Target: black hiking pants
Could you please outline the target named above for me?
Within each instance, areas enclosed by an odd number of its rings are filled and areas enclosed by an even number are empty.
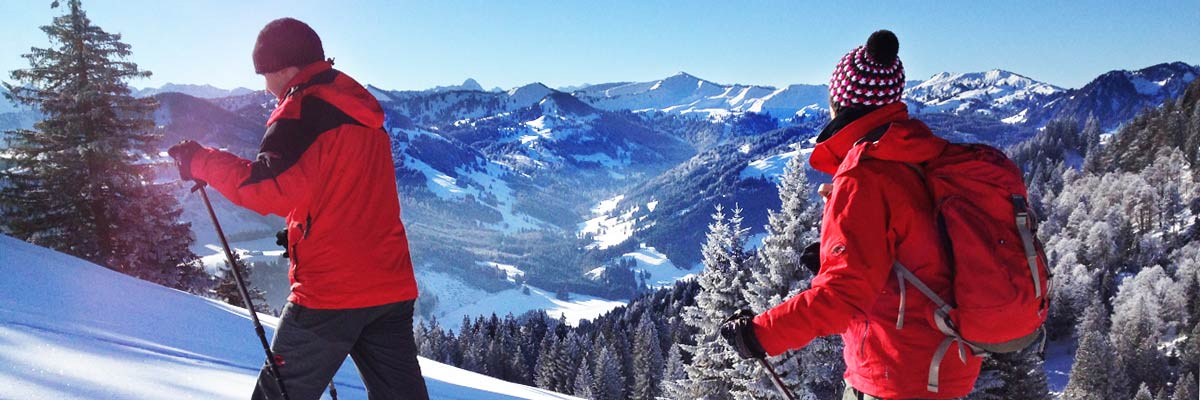
[[[427,389],[418,363],[413,331],[414,300],[366,308],[333,310],[313,309],[289,302],[284,309],[271,346],[277,360],[282,359],[279,369],[290,400],[310,400],[319,399],[347,355],[351,356],[361,375],[370,400],[413,399],[429,399]],[[275,379],[265,364],[251,398],[255,400],[274,400],[282,398]]]

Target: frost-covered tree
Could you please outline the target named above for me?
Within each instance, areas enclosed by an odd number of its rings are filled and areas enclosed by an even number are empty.
[[[0,223],[7,234],[35,244],[65,252],[127,274],[175,288],[194,291],[207,285],[207,278],[189,247],[192,241],[189,225],[179,221],[181,210],[171,193],[173,185],[155,182],[154,162],[159,138],[151,115],[157,106],[155,100],[132,98],[127,81],[151,75],[128,60],[131,46],[121,41],[121,35],[109,33],[92,23],[77,0],[66,1],[67,13],[41,29],[50,37],[50,48],[33,48],[24,57],[31,67],[12,71],[11,77],[16,83],[4,83],[12,100],[36,108],[46,117],[32,128],[8,131],[8,166],[0,170]]]
[[[644,314],[640,320],[635,337],[634,347],[636,351],[633,355],[633,367],[632,371],[634,382],[629,398],[640,400],[652,400],[658,397],[659,391],[659,383],[662,379],[665,367],[660,342],[658,329],[650,316]]]
[[[627,394],[625,383],[625,369],[619,354],[608,346],[604,346],[599,352],[593,374],[594,379],[592,387],[592,399],[599,400],[624,400]]]
[[[1200,397],[1200,390],[1198,390],[1198,386],[1196,376],[1191,373],[1183,374],[1175,385],[1173,394],[1171,398],[1173,400],[1194,400]]]
[[[799,259],[807,245],[819,239],[820,208],[808,195],[812,190],[807,181],[804,158],[796,157],[788,162],[779,184],[780,209],[768,211],[767,235],[758,253],[759,268],[750,270],[743,295],[753,311],[762,312],[809,288],[813,274]],[[795,394],[803,398],[831,398],[842,384],[844,365],[842,360],[840,337],[817,337],[803,349],[786,353],[769,359],[776,371]],[[781,397],[766,372],[758,363],[751,363],[743,380],[745,390],[736,394],[740,397],[763,399]]]
[[[1133,398],[1133,400],[1154,400],[1153,396],[1149,388],[1146,383],[1142,383],[1139,387],[1136,393]]]
[[[976,384],[976,389],[966,398],[970,400],[1046,400],[1050,398],[1048,385],[1042,359],[1035,348],[1031,347],[1020,352],[995,354],[985,359],[980,378]]]
[[[572,394],[577,397],[588,399],[595,398],[592,389],[594,382],[592,371],[592,365],[589,359],[584,358],[581,362],[575,376]]]
[[[1151,389],[1157,389],[1165,384],[1163,377],[1168,376],[1165,359],[1157,345],[1164,332],[1163,309],[1162,302],[1173,283],[1161,266],[1156,266],[1142,270],[1135,276],[1122,283],[1117,296],[1114,300],[1110,337],[1116,356],[1115,363],[1124,370],[1127,382],[1148,384]]]
[[[660,392],[663,397],[670,399],[678,399],[685,398],[686,391],[681,385],[686,383],[687,375],[680,345],[676,342],[670,348],[667,354],[666,363],[663,378],[660,385]]]
[[[1079,335],[1079,343],[1069,380],[1062,397],[1067,400],[1104,400],[1126,397],[1122,374],[1113,363],[1116,355],[1108,339],[1107,311],[1100,300],[1096,298],[1087,309],[1076,331]]]
[[[802,157],[794,157],[786,166],[778,187],[781,204],[780,209],[768,211],[767,235],[758,254],[763,268],[750,274],[744,293],[746,300],[754,311],[761,312],[778,304],[807,287],[813,275],[799,259],[806,245],[819,239],[817,231],[820,221],[820,208],[808,195],[811,190],[808,184]]]
[[[742,361],[720,336],[720,325],[729,315],[748,306],[740,292],[743,285],[743,269],[748,259],[744,247],[747,230],[741,226],[740,209],[735,209],[732,217],[727,220],[722,207],[718,206],[713,216],[702,252],[705,269],[697,279],[700,286],[694,305],[683,309],[684,321],[698,331],[693,337],[696,344],[683,348],[693,356],[691,362],[686,368],[688,379],[678,385],[687,391],[686,397],[696,398],[729,399],[736,388],[733,382],[742,376],[734,368]]]
[[[567,386],[568,380],[566,374],[575,372],[568,369],[563,352],[564,348],[561,342],[555,334],[546,334],[540,346],[538,361],[534,375],[534,382],[537,387],[567,393],[571,388]]]

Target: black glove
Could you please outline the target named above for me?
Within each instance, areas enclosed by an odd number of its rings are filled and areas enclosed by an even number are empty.
[[[759,342],[754,332],[752,320],[755,314],[748,310],[740,310],[727,318],[721,327],[721,336],[734,348],[738,355],[744,359],[751,359],[749,358],[761,359],[766,357],[766,353]]]
[[[811,271],[816,276],[820,270],[820,242],[813,242],[806,247],[800,256],[801,263]]]
[[[276,237],[277,239],[276,244],[284,248],[284,253],[280,256],[288,259],[288,235],[288,231],[285,227],[285,229],[281,230],[276,233]]]
[[[169,148],[168,153],[175,161],[180,173],[181,180],[193,180],[196,179],[192,176],[190,167],[192,158],[195,153],[203,148],[200,144],[191,140],[186,140]]]

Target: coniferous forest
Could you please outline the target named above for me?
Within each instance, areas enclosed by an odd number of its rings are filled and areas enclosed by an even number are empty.
[[[1054,121],[1035,137],[1006,150],[1025,172],[1040,222],[1040,235],[1053,268],[1055,292],[1047,325],[1050,346],[1079,346],[1063,399],[1122,399],[1149,394],[1147,398],[1193,399],[1197,396],[1196,378],[1200,344],[1200,170],[1195,169],[1200,132],[1200,80],[1180,96],[1142,114],[1118,132],[1104,138],[1095,119]],[[699,277],[648,293],[599,318],[572,326],[539,312],[518,316],[485,316],[464,320],[460,332],[442,329],[435,320],[417,327],[422,356],[478,372],[586,398],[607,399],[701,398],[781,398],[758,365],[740,360],[716,333],[722,320],[740,308],[762,311],[805,289],[812,274],[798,262],[803,247],[818,237],[819,207],[810,197],[813,191],[796,157],[779,183],[781,209],[769,212],[768,236],[759,249],[747,251],[740,210],[715,209],[702,251],[705,270]],[[836,398],[841,391],[841,348],[838,337],[824,337],[802,349],[772,359],[775,368],[800,398]],[[1026,351],[989,357],[971,399],[1049,399],[1043,353],[1032,347]]]

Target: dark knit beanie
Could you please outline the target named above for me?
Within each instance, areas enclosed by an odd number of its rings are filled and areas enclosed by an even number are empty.
[[[258,35],[252,55],[256,74],[262,74],[276,71],[293,66],[301,67],[316,62],[324,60],[324,54],[321,41],[317,33],[306,24],[293,18],[281,18],[270,22],[262,29]]]
[[[894,34],[887,30],[878,30],[870,36],[865,46],[860,46],[852,50],[841,59],[832,75],[829,86],[831,104],[841,108],[881,106],[900,101],[905,83],[903,64],[898,57],[898,40]]]

